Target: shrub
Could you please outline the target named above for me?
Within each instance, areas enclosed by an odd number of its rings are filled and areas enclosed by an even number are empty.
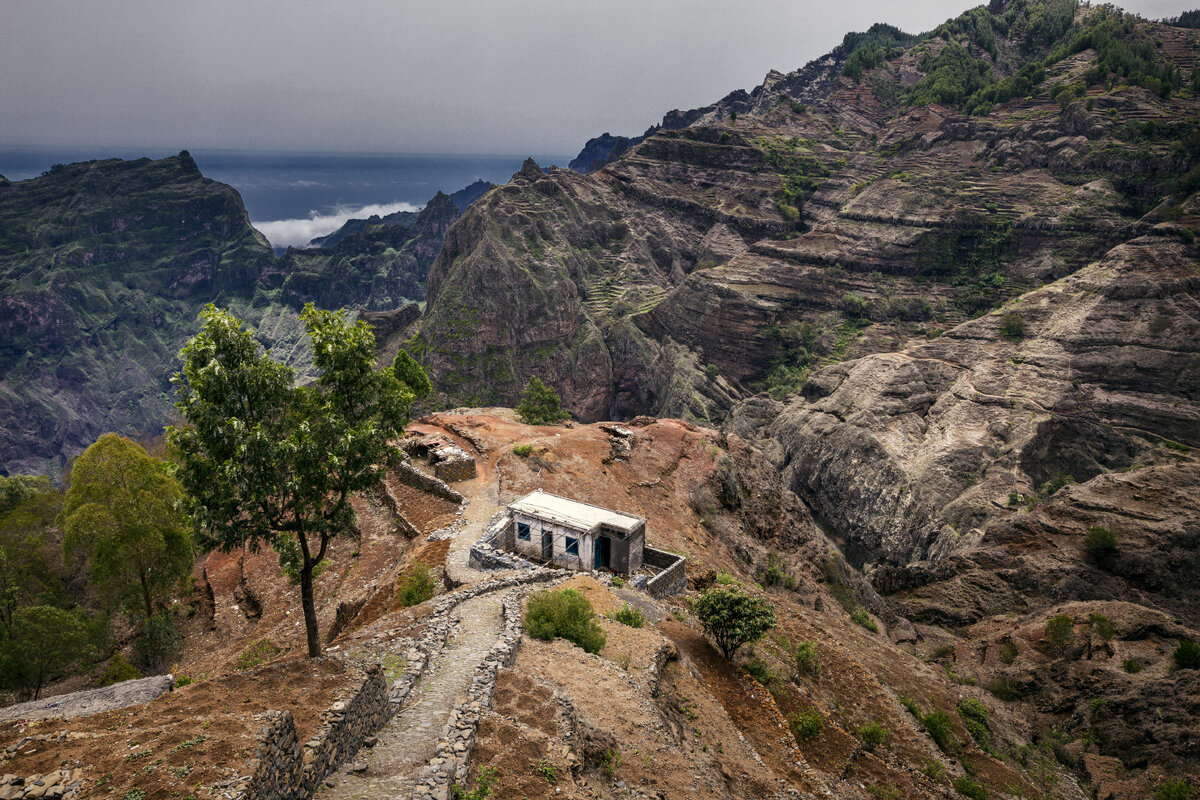
[[[860,606],[853,609],[850,614],[851,620],[873,633],[878,633],[878,626],[865,608]]]
[[[1184,778],[1171,779],[1167,778],[1160,783],[1154,788],[1154,800],[1188,800],[1194,795],[1194,788],[1189,779]]]
[[[1049,618],[1044,627],[1044,638],[1047,651],[1053,654],[1062,655],[1074,645],[1073,619],[1065,614],[1059,614]]]
[[[1179,645],[1174,652],[1174,660],[1177,667],[1181,669],[1200,669],[1200,645],[1193,641],[1184,639],[1180,641]]]
[[[738,585],[738,582],[730,573],[721,571],[723,572],[718,572],[715,579],[717,584],[728,586]]]
[[[169,613],[161,612],[146,620],[141,633],[133,642],[132,646],[134,663],[144,673],[154,673],[162,669],[174,659],[182,649],[182,636],[176,629]]]
[[[792,715],[789,720],[789,728],[797,741],[807,741],[817,738],[823,733],[824,725],[823,717],[814,708],[801,713]]]
[[[1003,337],[1012,341],[1021,341],[1025,336],[1025,324],[1023,318],[1017,314],[1013,313],[1003,315],[1000,325],[1000,332]]]
[[[491,794],[491,790],[496,780],[496,768],[486,767],[481,769],[477,778],[477,785],[476,789],[468,791],[456,784],[451,785],[452,794],[456,800],[486,800]]]
[[[999,644],[999,657],[1002,662],[1010,665],[1014,663],[1019,652],[1018,647],[1015,642],[1010,639],[1007,639]]]
[[[1043,497],[1048,497],[1053,495],[1062,488],[1067,485],[1075,484],[1076,482],[1072,475],[1064,472],[1059,472],[1039,488],[1039,494]]]
[[[1140,661],[1132,658],[1123,659],[1122,666],[1123,670],[1129,674],[1137,674],[1144,668]]]
[[[538,774],[551,784],[556,783],[557,779],[557,771],[554,765],[543,759],[539,764],[537,770]]]
[[[511,449],[514,454],[522,458],[528,458],[532,453],[534,449],[532,444],[525,443],[523,444],[519,444],[513,445]]]
[[[876,747],[887,743],[891,738],[891,733],[882,725],[875,722],[871,722],[859,728],[857,734],[867,750],[872,750]]]
[[[635,628],[640,628],[644,627],[646,620],[645,616],[641,610],[626,602],[622,607],[611,614],[610,618],[624,625]]]
[[[1088,621],[1090,628],[1094,632],[1104,641],[1110,641],[1115,635],[1115,627],[1111,620],[1105,615],[1099,612],[1095,612],[1089,615]]]
[[[714,588],[707,591],[693,603],[692,609],[705,631],[709,634],[727,659],[732,660],[740,646],[760,639],[775,623],[774,610],[764,598],[750,596],[735,588]]]
[[[429,566],[421,562],[416,562],[400,580],[397,589],[397,599],[401,606],[408,607],[417,605],[433,597],[436,592],[436,581],[432,571]]]
[[[543,590],[530,596],[525,617],[524,627],[533,637],[549,641],[557,637],[567,639],[590,653],[597,653],[605,645],[606,637],[596,621],[594,611],[589,601],[575,589],[567,588],[559,591]]]
[[[776,675],[769,667],[760,660],[755,659],[744,664],[744,669],[760,684],[767,686],[773,681],[777,679]]]
[[[801,642],[797,647],[795,659],[798,672],[803,675],[807,675],[815,679],[820,677],[821,669],[821,664],[812,642]]]
[[[113,654],[96,684],[98,688],[129,680],[141,678],[142,674],[139,670],[128,662],[119,651]]]
[[[988,711],[978,699],[970,698],[960,702],[957,707],[958,712],[968,733],[973,737],[980,746],[986,750],[990,745],[988,723]]]
[[[787,571],[786,564],[776,551],[771,551],[768,555],[768,562],[766,568],[759,571],[757,576],[759,581],[764,587],[779,586],[794,590],[797,584],[796,578]]]
[[[931,759],[926,761],[920,770],[925,776],[936,782],[940,782],[946,775],[947,771],[946,766],[941,762],[935,759]]]
[[[948,754],[953,754],[958,750],[959,744],[957,738],[954,733],[952,719],[944,712],[936,709],[921,716],[921,723],[934,741],[942,751]]]
[[[175,688],[181,688],[192,684],[196,682],[193,678],[184,675],[176,676],[175,684]]]
[[[520,401],[515,410],[522,422],[532,425],[550,425],[569,419],[570,415],[561,409],[561,401],[556,391],[551,387],[545,385],[537,376],[532,376],[526,385]]]
[[[281,652],[280,648],[268,639],[262,639],[250,644],[238,657],[234,665],[235,669],[242,670],[253,668],[266,663]]]
[[[1118,545],[1116,534],[1109,528],[1101,526],[1094,526],[1089,528],[1084,538],[1084,549],[1092,559],[1100,561],[1116,552]]]
[[[953,783],[955,790],[960,794],[973,800],[987,800],[988,794],[984,786],[968,776],[964,775],[956,778]]]
[[[625,581],[621,578],[615,575],[612,579],[612,586],[615,588],[621,588],[625,586]]]

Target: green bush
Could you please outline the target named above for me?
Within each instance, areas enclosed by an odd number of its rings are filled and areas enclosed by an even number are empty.
[[[1006,677],[998,677],[985,684],[984,688],[994,696],[1003,701],[1011,702],[1019,698],[1022,692],[1018,684]]]
[[[1000,643],[999,648],[999,656],[1001,661],[1006,664],[1010,665],[1015,662],[1019,651],[1017,644],[1009,638]]]
[[[142,674],[139,670],[128,662],[120,652],[116,652],[110,659],[96,684],[98,688],[129,680],[141,678]]]
[[[1184,669],[1200,669],[1200,644],[1190,640],[1182,639],[1174,652],[1174,660],[1177,668]]]
[[[545,385],[537,376],[532,376],[526,385],[520,401],[515,410],[522,422],[531,425],[551,425],[569,419],[570,415],[561,409],[561,401],[556,391],[551,387]]]
[[[1042,497],[1050,497],[1067,485],[1075,484],[1076,482],[1072,475],[1064,472],[1060,472],[1054,476],[1040,487],[1038,491]]]
[[[590,653],[597,653],[605,644],[607,638],[595,619],[595,613],[589,601],[575,589],[567,588],[559,591],[543,590],[530,596],[525,616],[524,628],[531,636],[548,641],[558,637],[567,639]]]
[[[738,585],[738,582],[729,572],[717,572],[715,580],[717,584],[728,586]]]
[[[134,639],[132,646],[134,664],[144,673],[156,673],[172,661],[182,651],[182,635],[177,631],[169,614],[165,611],[156,614],[144,622],[140,635]]]
[[[1116,552],[1118,548],[1118,541],[1115,533],[1109,528],[1102,526],[1091,526],[1084,537],[1084,549],[1092,559],[1100,561]]]
[[[1188,800],[1193,797],[1195,789],[1188,778],[1167,778],[1157,785],[1154,790],[1154,800]]]
[[[492,787],[496,781],[496,768],[484,767],[479,772],[476,789],[468,791],[457,784],[452,784],[451,791],[455,800],[486,800],[491,794]]]
[[[1129,674],[1138,674],[1143,668],[1141,662],[1133,658],[1128,658],[1123,660],[1122,665],[1123,670]]]
[[[772,606],[763,598],[748,595],[736,588],[713,588],[703,593],[692,605],[692,610],[696,615],[705,631],[709,634],[727,659],[732,660],[740,646],[760,639],[776,622]]]
[[[890,741],[891,737],[890,731],[882,725],[876,722],[872,722],[862,726],[858,729],[857,734],[867,750],[872,750],[876,747],[885,744]]]
[[[1013,313],[1003,315],[1000,325],[1000,332],[1003,337],[1012,341],[1021,341],[1025,336],[1025,324],[1023,318],[1017,314]]]
[[[756,658],[743,665],[745,670],[760,684],[767,686],[778,678],[776,674],[764,663]]]
[[[960,702],[957,707],[960,718],[968,732],[982,748],[986,749],[990,747],[990,741],[988,723],[988,712],[981,702],[974,698],[968,698]]]
[[[524,443],[526,444],[517,444],[512,446],[512,452],[516,455],[523,458],[528,458],[532,453],[534,449],[532,444]]]
[[[817,738],[823,733],[824,721],[819,712],[814,709],[797,714],[793,714],[789,719],[789,728],[797,741],[807,741]]]
[[[234,667],[238,670],[250,669],[266,663],[281,652],[280,648],[268,639],[262,639],[250,644],[239,656],[235,662]]]
[[[878,633],[878,626],[869,613],[865,608],[860,606],[855,608],[850,612],[851,620],[861,626],[873,633]]]
[[[806,675],[815,679],[820,677],[821,671],[821,662],[815,650],[814,645],[810,642],[802,642],[797,646],[795,659],[798,672],[803,675]]]
[[[400,606],[409,607],[417,605],[433,597],[436,592],[436,580],[432,570],[425,564],[417,561],[398,582],[396,596]]]
[[[960,794],[972,800],[987,800],[988,794],[984,786],[968,776],[964,775],[956,778],[953,783],[955,790]]]
[[[787,571],[786,564],[776,551],[771,551],[768,555],[768,562],[766,568],[759,570],[757,575],[759,583],[764,587],[781,586],[791,590],[795,590],[797,583],[796,578]]]
[[[645,616],[641,610],[626,602],[622,607],[611,614],[610,618],[624,625],[635,628],[642,628],[646,624],[646,620]]]
[[[943,752],[950,754],[957,752],[959,745],[957,738],[954,733],[952,719],[944,712],[936,709],[921,716],[921,723],[934,741]]]
[[[1045,645],[1047,652],[1057,655],[1061,655],[1067,652],[1074,644],[1074,620],[1066,614],[1059,614],[1049,618],[1044,627],[1044,632]]]
[[[1091,629],[1094,632],[1103,640],[1107,642],[1114,638],[1116,632],[1115,627],[1111,620],[1105,615],[1099,612],[1095,612],[1089,615],[1088,622]]]

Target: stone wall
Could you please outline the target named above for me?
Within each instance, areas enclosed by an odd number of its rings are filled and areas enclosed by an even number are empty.
[[[484,533],[470,548],[468,558],[468,566],[477,570],[495,570],[532,569],[534,564],[510,552],[513,546],[514,530],[514,522],[510,512],[504,511],[494,516],[489,522]]]
[[[398,479],[407,484],[421,490],[455,503],[463,502],[463,496],[443,481],[435,477],[427,475],[414,467],[410,464],[402,462],[395,466],[395,471]]]
[[[539,569],[530,574],[535,577],[520,582],[526,584],[509,594],[502,602],[503,627],[500,635],[483,662],[477,667],[465,699],[452,710],[433,757],[416,775],[417,784],[412,795],[413,800],[451,800],[453,784],[463,785],[466,781],[479,723],[484,712],[491,706],[498,670],[512,666],[515,661],[522,633],[521,603],[533,580],[551,580],[553,585],[568,579],[556,570]]]
[[[250,765],[250,775],[238,785],[234,798],[241,800],[292,800],[310,797],[320,782],[356,753],[367,735],[388,720],[392,713],[387,682],[379,666],[371,665],[365,671],[360,682],[341,696],[322,714],[320,727],[303,746],[299,744],[292,714],[286,711],[269,711],[256,717],[262,722],[259,747]]]
[[[646,592],[652,596],[660,599],[686,591],[687,587],[686,570],[686,558],[676,554],[655,549],[647,545],[644,549],[643,558],[643,563],[660,569],[661,571],[648,580],[645,587]]]

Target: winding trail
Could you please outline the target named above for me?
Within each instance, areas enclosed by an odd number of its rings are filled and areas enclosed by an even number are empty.
[[[346,765],[333,776],[334,786],[321,785],[313,797],[317,800],[375,800],[410,796],[415,785],[414,775],[433,755],[448,716],[458,700],[466,694],[476,667],[482,662],[502,630],[501,603],[507,592],[497,591],[466,600],[451,613],[454,623],[445,646],[433,657],[402,708],[377,734],[378,742],[374,747],[361,749],[354,761],[367,764],[366,772],[348,773]]]

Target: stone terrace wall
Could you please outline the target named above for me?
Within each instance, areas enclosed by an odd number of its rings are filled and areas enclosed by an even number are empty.
[[[292,715],[286,711],[269,711],[257,716],[263,723],[256,757],[251,761],[251,775],[240,784],[234,796],[240,800],[292,800],[309,797],[322,780],[355,754],[368,734],[388,719],[392,713],[386,679],[378,665],[371,665],[366,670],[360,683],[340,697],[322,714],[320,727],[308,742],[300,747]]]
[[[683,556],[646,546],[643,553],[643,563],[662,569],[646,583],[646,591],[652,596],[660,599],[686,591],[687,586],[686,571],[686,560]]]
[[[526,585],[510,593],[502,602],[503,627],[502,632],[484,660],[477,668],[466,697],[450,714],[434,755],[426,766],[417,773],[417,783],[412,796],[413,800],[449,800],[452,796],[452,785],[465,783],[474,746],[479,722],[484,711],[490,708],[495,688],[498,670],[514,665],[522,633],[521,603],[523,596],[533,587]],[[568,579],[558,571],[538,570],[536,574],[547,579],[557,577],[550,586]]]
[[[429,476],[407,463],[402,462],[394,468],[398,479],[407,484],[421,490],[455,503],[461,503],[464,499],[462,495],[443,481],[435,477]]]

